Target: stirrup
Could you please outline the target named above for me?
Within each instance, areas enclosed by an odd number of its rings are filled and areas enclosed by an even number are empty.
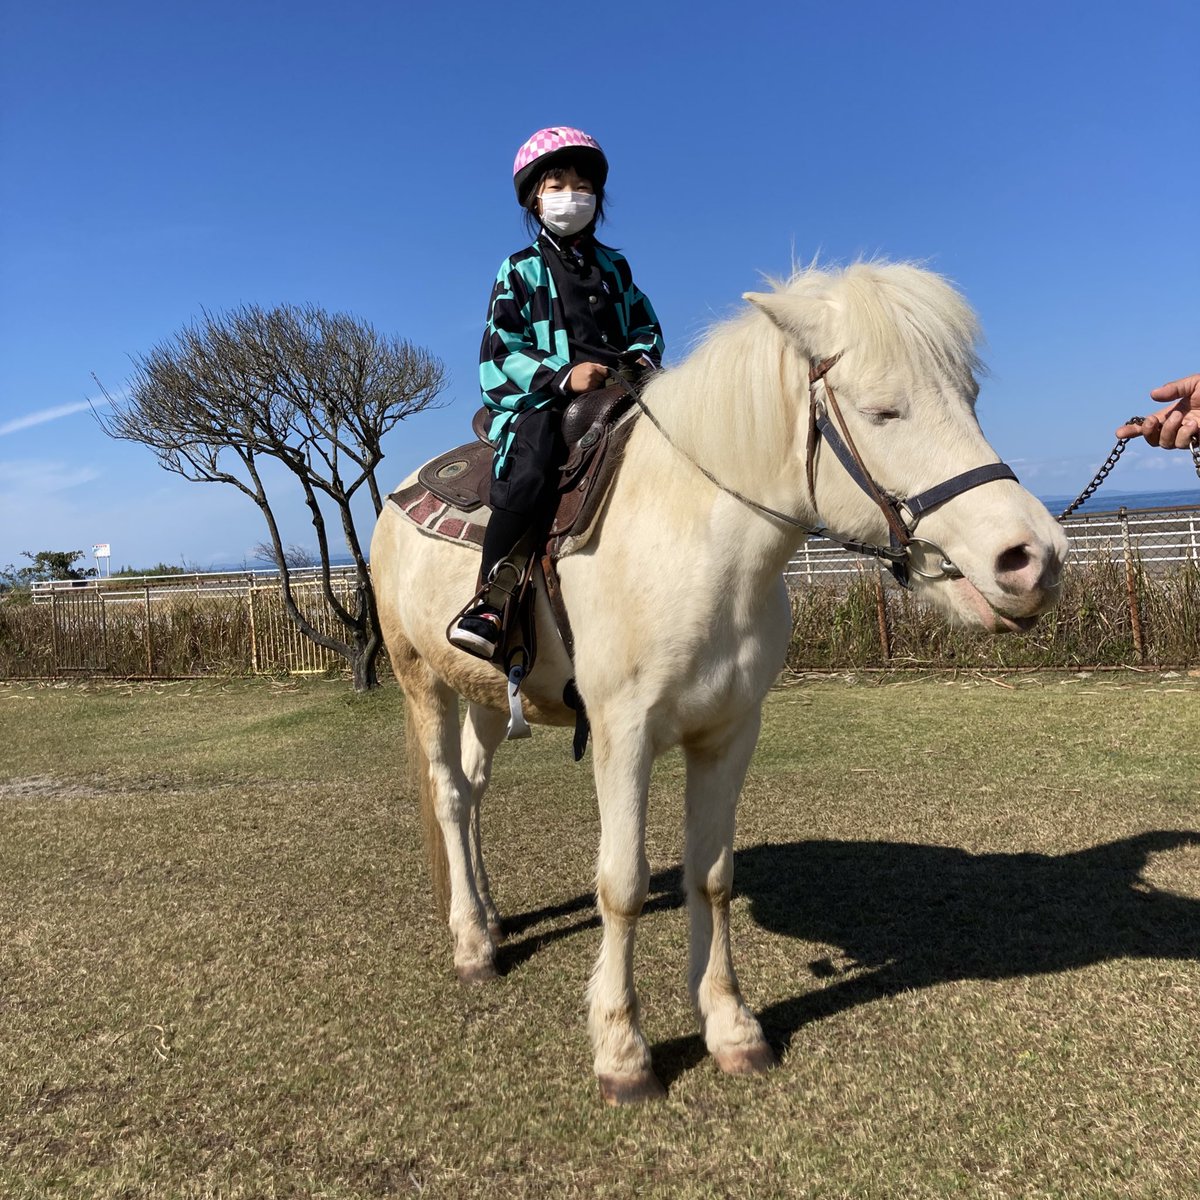
[[[506,739],[513,740],[531,737],[532,731],[524,715],[520,694],[520,688],[526,673],[524,665],[517,663],[512,666],[508,673],[508,686],[507,690],[510,718],[506,733]]]

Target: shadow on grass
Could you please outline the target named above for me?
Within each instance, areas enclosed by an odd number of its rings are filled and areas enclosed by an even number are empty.
[[[735,893],[749,900],[752,917],[761,927],[787,937],[839,947],[840,955],[799,962],[797,974],[815,982],[813,987],[769,1006],[758,1015],[769,1040],[781,1052],[804,1025],[868,1002],[911,990],[963,979],[999,979],[1061,972],[1119,958],[1200,959],[1200,901],[1154,889],[1141,879],[1150,855],[1200,843],[1200,831],[1154,831],[1060,856],[1033,854],[971,854],[955,847],[883,842],[818,841],[756,846],[736,853]],[[505,947],[504,964],[508,968],[531,957],[541,946],[599,924],[590,895],[516,918],[510,927],[521,930],[566,915],[587,913],[581,920]],[[654,1046],[655,1067],[666,1085],[704,1058],[703,1042],[693,1035]],[[646,913],[682,905],[678,869],[654,875]]]
[[[498,968],[503,975],[526,962],[545,946],[589,929],[599,929],[601,924],[593,895],[589,893],[563,902],[520,914],[503,917],[503,929],[506,940],[498,949]],[[643,916],[659,911],[681,908],[683,903],[681,871],[677,868],[655,874],[651,880],[649,897],[643,908]],[[554,921],[580,913],[578,920],[514,941],[514,936],[549,921]]]
[[[846,961],[823,958],[803,965],[808,975],[826,981],[821,987],[771,1005],[759,1015],[768,1038],[781,1050],[804,1025],[872,1000],[956,980],[983,980],[1056,973],[1119,958],[1200,959],[1200,901],[1153,889],[1141,880],[1150,855],[1200,842],[1200,832],[1154,831],[1060,856],[1033,854],[974,854],[952,847],[897,843],[823,841],[756,846],[736,856],[736,889],[749,899],[755,922],[773,932],[839,947]]]

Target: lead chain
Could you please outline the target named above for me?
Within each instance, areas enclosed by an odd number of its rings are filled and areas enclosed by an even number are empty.
[[[1093,479],[1080,494],[1077,499],[1060,513],[1057,519],[1062,521],[1093,495],[1113,469],[1131,439],[1118,439],[1112,451]],[[1197,475],[1200,478],[1200,438],[1193,438],[1190,449]],[[1126,423],[1141,425],[1144,419],[1139,416],[1134,416]]]
[[[1125,438],[1117,441],[1106,461],[1100,468],[1092,480],[1072,503],[1059,514],[1057,520],[1062,521],[1093,495],[1110,473],[1123,453],[1131,439]],[[1141,416],[1135,416],[1130,418],[1128,423],[1140,425],[1144,422]]]

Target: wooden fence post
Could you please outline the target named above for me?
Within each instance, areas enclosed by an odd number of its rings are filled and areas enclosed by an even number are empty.
[[[1139,663],[1144,663],[1146,659],[1146,652],[1141,621],[1128,520],[1127,508],[1123,506],[1117,511],[1121,527],[1127,596],[1134,646]]]
[[[883,660],[885,664],[890,661],[891,655],[890,631],[888,617],[888,610],[881,565],[877,559],[876,566],[876,603],[879,634]]]
[[[51,586],[51,654],[52,658],[51,673],[53,677],[57,677],[59,661],[58,636],[58,591]]]
[[[145,618],[145,646],[147,675],[152,678],[154,674],[153,645],[150,590],[148,583],[144,588]]]
[[[99,602],[100,612],[101,638],[101,670],[108,671],[110,667],[107,652],[108,647],[107,640],[107,608],[104,594],[97,590],[97,598]]]
[[[248,586],[249,625],[252,673],[259,674],[259,668],[254,599],[255,589],[253,579]]]

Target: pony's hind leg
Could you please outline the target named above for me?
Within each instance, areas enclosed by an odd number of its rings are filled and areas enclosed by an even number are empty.
[[[449,886],[448,919],[454,942],[454,966],[462,982],[478,982],[495,977],[495,945],[488,929],[488,914],[477,890],[472,862],[470,830],[473,790],[463,768],[458,722],[458,699],[456,693],[423,665],[406,673],[403,681],[414,731],[426,763],[419,783],[422,809],[432,809],[444,846]]]
[[[501,918],[491,895],[489,881],[484,862],[481,834],[481,803],[490,779],[493,758],[496,750],[505,737],[507,717],[503,712],[471,702],[467,708],[462,737],[462,766],[471,791],[471,856],[475,888],[486,913],[488,930],[495,942],[503,937]]]
[[[645,827],[647,796],[652,755],[641,731],[617,738],[602,720],[595,720],[594,762],[601,826],[597,889],[597,901],[603,925],[602,948],[589,985],[589,1027],[594,1053],[594,1067],[604,1100],[611,1104],[631,1103],[664,1096],[663,1086],[652,1070],[649,1050],[639,1026],[639,1008],[632,974],[635,928],[649,889],[649,867],[645,852]]]
[[[733,848],[736,804],[759,731],[758,711],[720,739],[684,746],[687,774],[685,809],[685,884],[690,920],[690,954],[689,989],[701,1023],[706,1045],[722,1071],[733,1074],[753,1074],[770,1068],[776,1061],[757,1021],[743,1001],[732,961],[729,919],[733,874]]]

